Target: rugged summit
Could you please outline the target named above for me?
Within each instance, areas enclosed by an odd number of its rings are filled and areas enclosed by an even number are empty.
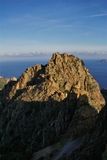
[[[7,101],[14,100],[16,99],[30,102],[31,101],[47,101],[50,97],[54,100],[61,101],[65,99],[68,95],[72,93],[76,94],[78,101],[82,101],[81,97],[87,97],[87,100],[91,106],[92,106],[98,111],[100,111],[102,107],[103,107],[105,103],[104,99],[101,94],[99,86],[95,79],[92,77],[88,70],[84,65],[83,61],[76,57],[72,55],[63,54],[55,53],[52,57],[49,62],[46,66],[38,65],[36,65],[33,67],[28,68],[21,76],[14,85],[11,86],[11,90],[10,87],[8,92],[8,84],[4,92]]]
[[[37,153],[34,159],[35,160],[37,159],[38,151],[48,146],[52,145],[56,143],[61,143],[65,139],[69,139],[73,140],[79,137],[85,137],[89,133],[95,128],[99,113],[103,108],[105,104],[105,101],[100,91],[99,85],[96,81],[91,75],[88,70],[85,66],[82,60],[72,55],[65,54],[55,53],[49,61],[47,65],[36,65],[27,69],[19,78],[17,81],[11,81],[6,85],[2,91],[1,99],[2,101],[2,107],[0,110],[0,156],[4,159],[9,160],[15,159],[16,155],[18,160],[25,159],[32,159],[32,155],[36,152]],[[53,160],[53,158],[47,158],[45,159]],[[53,155],[57,153],[54,149],[54,154]]]

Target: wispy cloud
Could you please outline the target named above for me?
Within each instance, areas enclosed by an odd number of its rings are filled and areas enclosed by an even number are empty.
[[[103,17],[107,16],[107,13],[97,13],[99,14],[94,14],[86,17],[93,17],[91,18],[98,17]]]
[[[32,28],[32,27],[35,28],[39,28],[39,30],[43,29],[44,30],[56,28],[56,29],[60,28],[61,29],[65,29],[72,28],[72,23],[68,23],[64,21],[66,20],[64,18],[62,19],[51,17],[52,18],[43,16],[26,15],[21,15],[23,16],[15,17],[11,17],[8,19],[8,23],[10,23],[12,25],[17,25],[15,26],[22,24],[24,26]]]

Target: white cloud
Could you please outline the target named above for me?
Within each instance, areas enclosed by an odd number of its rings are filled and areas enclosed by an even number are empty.
[[[107,13],[97,13],[99,14],[94,14],[86,17],[91,17],[89,18],[93,17],[91,18],[98,17],[103,17],[107,16]]]
[[[14,54],[30,53],[52,53],[57,51],[66,52],[90,52],[88,53],[95,52],[102,53],[102,52],[107,54],[107,46],[105,45],[91,45],[75,44],[69,43],[65,44],[59,43],[60,44],[55,43],[57,44],[49,43],[41,43],[37,41],[28,41],[24,42],[20,41],[20,42],[7,41],[5,44],[1,42],[0,49],[0,55],[7,54],[11,54],[16,55]]]

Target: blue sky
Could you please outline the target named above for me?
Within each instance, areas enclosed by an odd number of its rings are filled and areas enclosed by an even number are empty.
[[[0,0],[0,54],[9,53],[15,53],[40,52],[66,51],[107,51],[107,0]]]

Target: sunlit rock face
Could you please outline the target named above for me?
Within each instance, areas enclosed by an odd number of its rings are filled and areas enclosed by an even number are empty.
[[[91,75],[88,70],[85,66],[82,60],[72,55],[55,53],[49,61],[47,65],[36,65],[27,69],[17,80],[9,82],[2,91],[1,97],[2,105],[3,105],[2,110],[0,113],[0,152],[1,156],[8,155],[12,152],[13,153],[17,153],[19,156],[22,152],[22,159],[27,159],[25,155],[29,155],[38,150],[47,146],[55,143],[60,140],[63,136],[65,137],[69,135],[72,139],[76,137],[82,136],[87,133],[95,127],[98,114],[101,111],[105,104],[105,101],[100,91],[99,85],[96,81]]]
[[[13,97],[14,101],[16,99],[20,99],[24,101],[46,101],[50,98],[55,99],[53,100],[61,101],[65,99],[70,93],[74,93],[77,95],[77,99],[82,103],[83,102],[85,98],[82,97],[87,97],[87,100],[91,106],[92,106],[99,112],[104,105],[105,103],[103,96],[101,95],[99,86],[95,79],[92,77],[88,70],[84,65],[83,61],[76,57],[72,55],[55,53],[49,61],[47,65],[44,66],[40,65],[36,65],[27,69],[21,76],[17,81],[6,93],[6,98],[10,101]],[[18,93],[20,90],[20,94],[18,94]],[[5,95],[5,91],[4,89],[4,93]]]

